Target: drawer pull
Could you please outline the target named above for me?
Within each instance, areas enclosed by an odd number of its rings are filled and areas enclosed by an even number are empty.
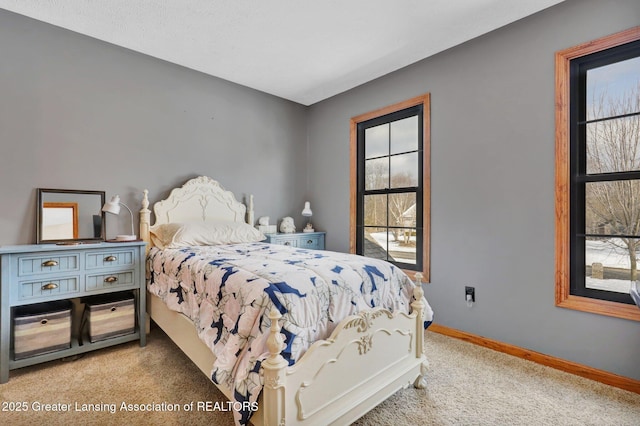
[[[105,256],[104,261],[108,262],[112,262],[117,260],[117,257],[112,255],[106,257]]]
[[[48,260],[42,263],[43,268],[44,267],[50,267],[57,266],[58,264],[58,262],[54,260]]]
[[[50,282],[46,284],[41,287],[42,290],[52,290],[58,288],[58,284]]]
[[[115,276],[109,276],[104,279],[104,282],[108,283],[112,283],[117,281],[119,279]]]
[[[111,312],[115,312],[117,309],[117,307],[112,307],[110,310]]]
[[[42,320],[41,320],[40,324],[42,325],[46,325],[48,323],[48,319],[44,319]]]
[[[290,241],[289,243],[288,241],[284,243],[285,246],[289,246],[290,245]]]
[[[313,239],[312,241],[311,239],[307,241],[307,244],[312,244],[313,243]]]

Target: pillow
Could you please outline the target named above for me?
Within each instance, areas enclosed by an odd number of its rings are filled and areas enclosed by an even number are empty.
[[[177,223],[164,224],[153,226],[150,230],[152,243],[157,247],[162,249],[167,248],[179,248],[193,246],[215,245],[252,242],[262,241],[267,238],[255,228],[245,223],[229,221],[213,221],[211,222]]]

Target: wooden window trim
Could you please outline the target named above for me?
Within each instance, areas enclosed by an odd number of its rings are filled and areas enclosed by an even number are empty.
[[[556,123],[555,136],[556,141],[555,152],[556,163],[555,174],[555,280],[556,284],[555,293],[556,306],[587,312],[631,320],[640,321],[640,310],[636,305],[607,301],[572,295],[570,293],[570,159],[569,155],[570,147],[570,64],[571,60],[627,43],[640,40],[640,26],[557,52],[555,58],[555,80],[556,104],[555,119]]]
[[[423,259],[422,282],[430,282],[430,154],[430,93],[422,95],[351,118],[350,123],[350,240],[349,249],[351,253],[356,253],[357,197],[357,129],[358,123],[418,105],[423,105],[423,227]],[[417,271],[409,270],[404,270],[413,280]]]

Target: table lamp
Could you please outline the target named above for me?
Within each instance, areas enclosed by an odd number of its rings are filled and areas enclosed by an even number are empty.
[[[310,207],[310,202],[306,201],[302,212],[302,216],[307,217],[311,217],[312,215],[312,211]],[[314,230],[311,223],[309,221],[306,226],[303,230],[303,232],[314,232]]]
[[[115,215],[119,215],[120,211],[120,206],[124,206],[129,212],[131,217],[131,235],[117,235],[115,239],[117,241],[133,241],[137,239],[137,237],[134,230],[133,217],[132,211],[126,205],[120,201],[120,196],[116,195],[112,197],[110,201],[105,203],[102,209],[103,212],[110,213]]]

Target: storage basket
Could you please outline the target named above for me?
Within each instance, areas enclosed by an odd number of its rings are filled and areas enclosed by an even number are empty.
[[[13,334],[14,340],[14,359],[17,360],[70,348],[71,344],[71,316],[72,305],[70,301],[65,300],[24,306],[15,309]]]
[[[83,323],[88,324],[88,331],[90,343],[96,342],[115,337],[135,333],[135,298],[132,292],[120,292],[86,298],[81,299],[85,306]]]

